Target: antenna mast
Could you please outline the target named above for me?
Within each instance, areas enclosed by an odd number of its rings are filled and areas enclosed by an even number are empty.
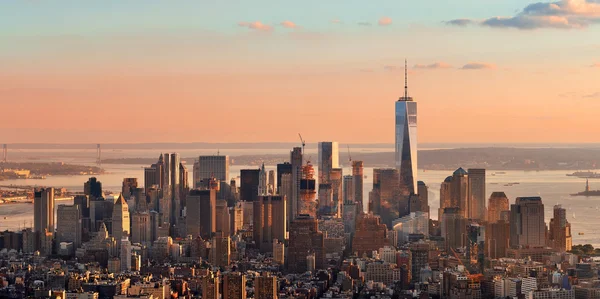
[[[408,94],[407,77],[407,59],[405,59],[405,88],[404,86],[405,92],[404,97],[406,101],[408,98]]]

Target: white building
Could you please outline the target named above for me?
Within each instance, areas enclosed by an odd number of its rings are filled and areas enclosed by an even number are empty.
[[[409,234],[422,234],[425,236],[429,236],[429,214],[425,212],[417,212],[413,212],[406,216],[397,219],[393,221],[392,225],[397,236],[398,246],[408,242]]]

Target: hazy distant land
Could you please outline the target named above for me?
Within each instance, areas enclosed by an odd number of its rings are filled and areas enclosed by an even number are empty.
[[[600,160],[600,147],[578,148],[522,148],[500,147],[488,147],[486,148],[466,148],[419,150],[418,155],[419,168],[433,170],[451,170],[459,167],[470,168],[483,168],[495,170],[584,170],[597,168],[596,162]],[[230,156],[232,165],[257,165],[263,162],[267,165],[282,163],[289,160],[289,154],[271,154],[267,155],[248,155]],[[377,167],[393,167],[394,152],[378,152],[362,153],[351,153],[352,159],[364,161],[366,166]],[[156,162],[156,158],[126,158],[122,159],[106,159],[101,163],[110,164],[145,164],[149,165]],[[340,164],[349,165],[347,152],[340,149]],[[181,157],[188,165],[192,165],[196,157]],[[309,154],[307,158],[316,164],[317,156]]]

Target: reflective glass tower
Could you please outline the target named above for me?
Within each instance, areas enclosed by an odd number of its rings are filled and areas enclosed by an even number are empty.
[[[408,193],[418,193],[417,182],[417,103],[413,101],[412,97],[408,97],[407,77],[406,60],[405,62],[405,89],[404,96],[399,98],[395,105],[395,164],[400,174],[401,187]]]

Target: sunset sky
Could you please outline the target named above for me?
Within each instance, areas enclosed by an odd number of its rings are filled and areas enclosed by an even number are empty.
[[[394,133],[394,102],[403,93],[404,59],[409,59],[409,92],[419,103],[419,139],[420,143],[448,142],[599,142],[600,121],[600,0],[564,0],[552,3],[520,0],[371,0],[307,0],[303,1],[221,0],[160,1],[2,0],[0,10],[0,143],[45,142],[69,143],[142,142],[247,142],[296,141],[298,131],[309,141],[330,140],[358,143],[393,143]]]

